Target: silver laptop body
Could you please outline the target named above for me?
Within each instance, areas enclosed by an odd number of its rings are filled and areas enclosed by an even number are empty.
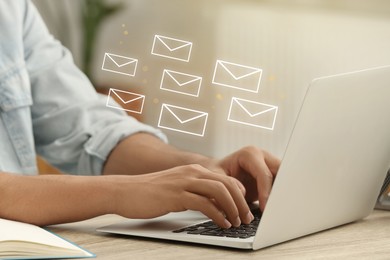
[[[255,236],[247,239],[176,233],[171,231],[187,226],[209,220],[199,213],[191,211],[170,214],[150,220],[130,220],[97,229],[101,232],[198,243],[245,249],[258,249],[364,218],[372,212],[389,166],[390,156],[390,66],[315,79],[309,87],[291,136],[270,196]]]

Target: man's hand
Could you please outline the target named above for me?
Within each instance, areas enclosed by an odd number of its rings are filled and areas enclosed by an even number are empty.
[[[213,171],[222,172],[237,179],[242,183],[246,190],[246,200],[250,203],[259,200],[260,209],[264,210],[269,195],[271,190],[274,179],[278,171],[280,164],[280,160],[269,153],[256,147],[249,146],[239,150],[219,161],[211,160],[206,163],[207,167]]]
[[[233,226],[237,227],[242,223],[248,224],[253,220],[253,216],[245,200],[245,190],[238,180],[232,177],[212,172],[202,166],[194,164],[195,165],[180,166],[160,172],[128,177],[126,176],[114,176],[118,182],[116,190],[118,197],[115,201],[115,208],[114,212],[120,215],[131,218],[151,218],[164,215],[170,212],[178,212],[188,210],[195,210],[203,213],[221,227],[226,228]]]
[[[119,143],[107,160],[104,170],[104,174],[110,174],[137,175],[140,184],[133,191],[137,194],[132,206],[126,204],[126,200],[118,204],[125,208],[121,214],[131,217],[147,218],[162,215],[169,212],[182,211],[188,209],[199,210],[212,219],[221,226],[225,226],[221,216],[225,214],[230,223],[234,225],[239,222],[234,219],[239,216],[242,222],[247,223],[251,216],[247,203],[259,200],[260,208],[264,210],[272,185],[281,161],[264,150],[251,146],[243,148],[220,160],[213,159],[197,154],[183,151],[162,142],[151,135],[139,133],[132,136]],[[155,205],[155,201],[159,202],[155,209],[147,208],[146,201]],[[138,204],[136,198],[143,202]]]

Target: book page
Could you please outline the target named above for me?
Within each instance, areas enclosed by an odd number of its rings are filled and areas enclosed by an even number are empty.
[[[13,221],[10,220],[0,219],[0,243],[8,241],[23,241],[32,243],[36,243],[46,245],[49,247],[56,247],[61,248],[68,249],[72,251],[84,252],[84,251],[77,246],[57,236],[56,235],[37,226],[29,224]],[[86,256],[91,256],[93,255],[85,251]],[[23,248],[23,245],[20,246]]]

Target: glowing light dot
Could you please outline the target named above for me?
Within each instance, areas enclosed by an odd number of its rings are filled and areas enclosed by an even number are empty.
[[[217,95],[216,93],[216,98],[219,100],[223,100],[223,95],[218,93]]]
[[[128,35],[128,31],[126,29],[123,33],[124,35]]]
[[[159,99],[158,98],[154,98],[153,101],[154,104],[158,104],[159,103]]]

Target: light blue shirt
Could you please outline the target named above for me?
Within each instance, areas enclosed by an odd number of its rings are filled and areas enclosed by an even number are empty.
[[[105,106],[106,97],[96,93],[90,82],[74,64],[70,52],[49,34],[37,11],[29,0],[0,0],[0,171],[31,175],[37,174],[36,153],[61,170],[68,173],[97,175],[101,173],[105,161],[110,152],[121,139],[138,132],[147,132],[166,140],[164,135],[158,130],[143,124],[119,110],[110,109]]]

